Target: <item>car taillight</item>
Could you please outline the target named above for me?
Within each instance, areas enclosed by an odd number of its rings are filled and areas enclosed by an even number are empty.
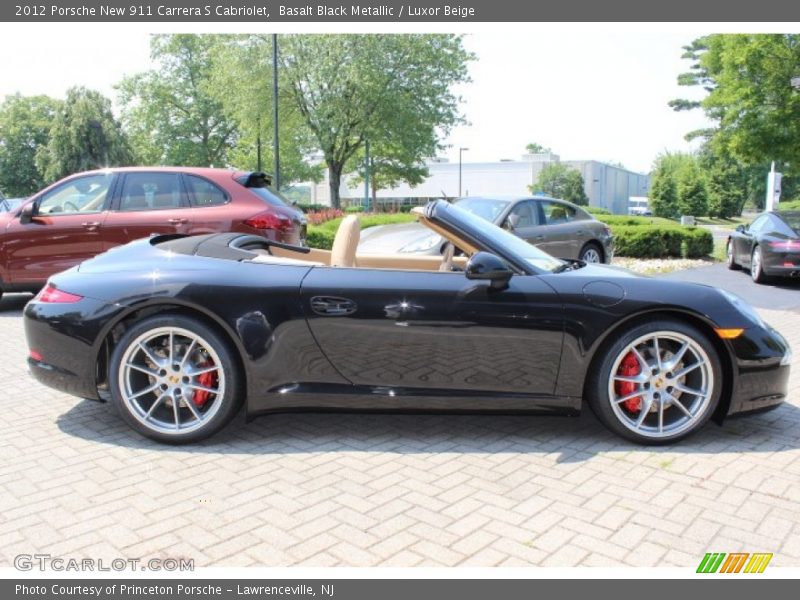
[[[262,212],[246,220],[245,224],[255,229],[266,230],[289,231],[294,227],[291,219],[285,215],[268,212]]]
[[[42,303],[74,303],[83,299],[83,296],[82,296],[64,291],[57,288],[53,284],[48,284],[45,288],[40,291],[38,295],[34,299],[34,301]]]
[[[774,250],[779,251],[796,251],[800,250],[800,241],[794,240],[787,240],[783,241],[769,242],[769,246]]]

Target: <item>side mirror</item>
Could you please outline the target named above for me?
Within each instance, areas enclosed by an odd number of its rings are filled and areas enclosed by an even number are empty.
[[[512,213],[513,214],[509,214],[506,220],[507,228],[510,230],[515,230],[518,226],[520,219],[520,215]]]
[[[27,224],[33,221],[33,217],[37,215],[37,207],[35,201],[26,205],[22,208],[20,213],[19,218],[21,224]]]
[[[508,282],[513,275],[513,271],[509,267],[505,261],[492,253],[481,251],[473,255],[469,260],[466,266],[465,273],[467,279],[474,280],[484,280],[489,281],[489,287],[498,290],[502,290],[508,288]]]
[[[746,231],[746,227],[744,224],[740,224],[736,227],[736,231],[740,233],[742,233]]]

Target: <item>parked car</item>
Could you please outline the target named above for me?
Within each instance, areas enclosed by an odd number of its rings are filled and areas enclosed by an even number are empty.
[[[646,197],[634,196],[629,198],[628,209],[628,214],[632,216],[651,216],[652,212],[649,206],[649,199]]]
[[[609,228],[578,206],[568,202],[547,197],[529,197],[508,199],[481,197],[468,197],[455,202],[459,207],[494,224],[504,228],[553,256],[593,263],[610,263],[613,255],[613,237]],[[444,251],[444,241],[441,236],[415,223],[373,227],[365,230],[359,248],[360,253],[378,254],[399,252],[404,253],[439,255]]]
[[[237,232],[261,235],[282,242],[303,245],[306,234],[306,217],[288,205],[270,185],[270,177],[262,173],[237,172],[221,169],[189,168],[139,167],[135,168],[119,168],[75,174],[54,184],[31,197],[22,206],[0,214],[0,295],[5,291],[37,291],[50,276],[104,251],[138,238],[164,233],[195,234],[218,232]]]
[[[748,225],[739,225],[728,238],[726,254],[728,267],[734,271],[744,267],[749,269],[752,279],[757,283],[766,283],[770,277],[800,277],[800,211],[776,211],[764,213],[758,216]]]
[[[791,358],[790,346],[752,308],[731,293],[708,286],[639,276],[619,268],[555,258],[468,211],[440,199],[417,213],[422,225],[440,233],[466,256],[358,255],[359,221],[353,214],[342,220],[331,251],[292,246],[241,233],[185,237],[170,235],[141,240],[99,256],[58,275],[25,307],[24,320],[31,372],[40,382],[82,398],[109,399],[133,430],[166,443],[187,443],[206,438],[224,426],[244,404],[249,417],[282,410],[479,410],[577,414],[586,403],[613,432],[646,445],[675,442],[699,430],[710,418],[720,422],[728,415],[778,406],[786,398]]]

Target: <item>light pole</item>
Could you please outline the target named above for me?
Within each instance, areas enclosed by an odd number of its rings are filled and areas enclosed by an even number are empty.
[[[279,133],[279,124],[278,119],[279,115],[278,100],[278,45],[277,34],[272,34],[272,55],[273,77],[273,115],[274,129],[273,134],[274,156],[274,178],[276,190],[280,190],[281,183],[280,172]]]
[[[469,148],[463,147],[459,147],[459,159],[458,182],[458,197],[460,198],[462,194],[462,155],[464,151],[469,151]]]

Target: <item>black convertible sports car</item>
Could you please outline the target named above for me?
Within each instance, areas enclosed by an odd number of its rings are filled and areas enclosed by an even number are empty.
[[[135,431],[169,443],[193,442],[219,431],[245,403],[248,416],[280,410],[522,411],[576,415],[586,401],[608,428],[635,442],[657,444],[677,441],[698,430],[709,418],[773,407],[785,399],[791,354],[786,341],[739,298],[712,287],[636,276],[619,268],[555,259],[508,232],[446,202],[437,200],[418,212],[418,219],[464,253],[456,257],[451,249],[442,256],[358,255],[359,221],[354,215],[343,219],[331,251],[289,246],[254,236],[232,233],[191,237],[168,235],[140,240],[108,252],[56,276],[24,310],[30,370],[41,382],[77,396],[111,401]]]
[[[752,279],[757,283],[766,283],[772,276],[795,277],[800,276],[800,211],[777,211],[760,214],[749,226],[741,225],[729,236],[727,244],[727,264],[732,271],[745,267],[749,269]]]

